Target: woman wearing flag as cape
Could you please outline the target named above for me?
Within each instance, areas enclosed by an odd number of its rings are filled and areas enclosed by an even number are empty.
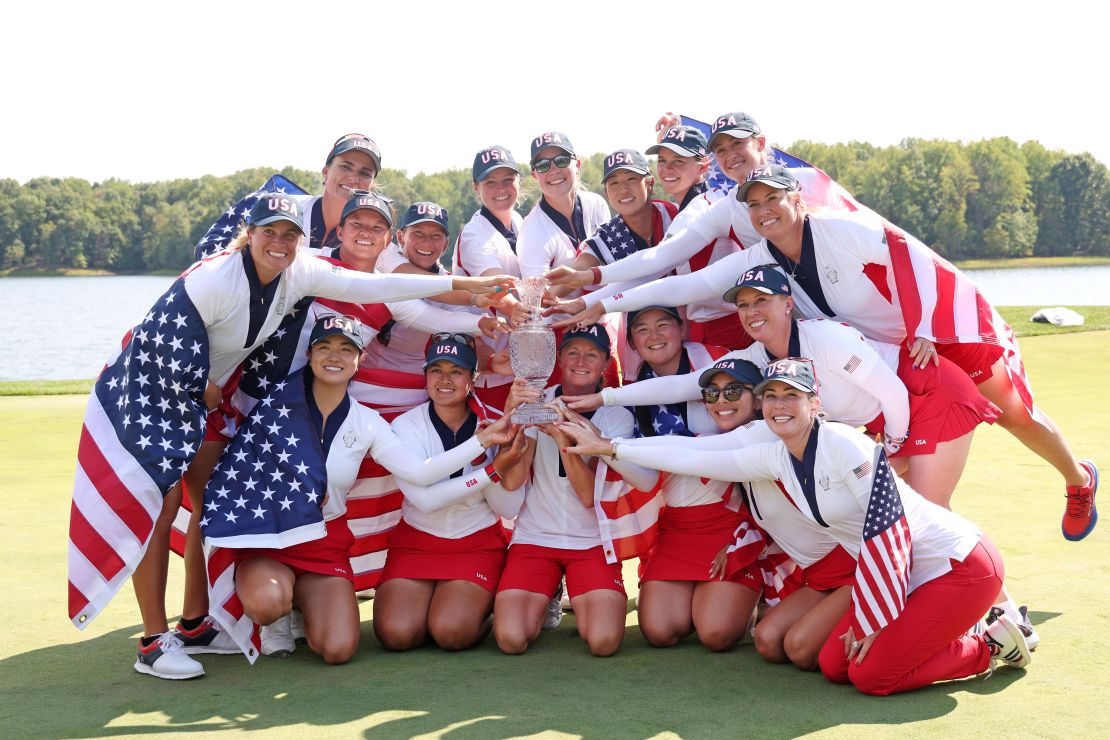
[[[431,640],[443,650],[461,650],[474,646],[488,634],[494,597],[506,557],[507,539],[500,519],[513,520],[523,503],[525,470],[518,465],[526,445],[523,430],[516,428],[511,444],[479,455],[434,485],[419,485],[400,477],[398,482],[404,495],[401,523],[389,533],[387,560],[374,599],[374,632],[381,644],[389,650],[409,650]],[[395,419],[391,425],[397,437],[415,452],[433,457],[467,442],[490,413],[472,393],[477,361],[472,337],[445,333],[433,335],[426,351],[424,371],[429,401]]]
[[[308,368],[290,376],[258,405],[222,457],[205,492],[202,527],[208,552],[213,614],[253,661],[258,652],[253,642],[254,624],[266,625],[285,617],[295,605],[303,613],[308,645],[331,665],[348,661],[359,643],[359,617],[348,553],[353,537],[345,519],[347,495],[367,454],[396,475],[427,486],[424,493],[429,500],[448,500],[468,480],[432,485],[454,468],[513,436],[507,421],[473,432],[462,445],[428,458],[395,435],[378,413],[356,402],[347,391],[362,355],[362,334],[356,319],[335,315],[317,319],[311,332]]]
[[[272,334],[300,299],[312,295],[362,302],[416,298],[459,287],[478,293],[501,291],[509,278],[461,278],[362,274],[330,265],[299,250],[303,238],[301,209],[295,200],[278,194],[263,194],[252,209],[250,223],[226,250],[190,266],[131,333],[121,351],[102,373],[91,395],[79,448],[70,531],[70,617],[80,629],[103,608],[131,574],[145,625],[135,669],[164,678],[186,678],[204,674],[202,666],[183,652],[227,651],[212,621],[206,618],[207,604],[198,534],[200,494],[227,440],[221,435],[226,420],[216,407],[230,394],[240,363]],[[182,480],[195,509],[186,551],[186,600],[181,631],[168,630],[164,605],[170,529],[180,502]]]
[[[594,321],[608,311],[628,311],[663,300],[682,304],[722,294],[739,275],[760,264],[777,263],[789,277],[797,309],[806,318],[831,318],[846,322],[871,339],[907,346],[914,368],[946,357],[971,377],[981,394],[1001,409],[997,422],[1060,473],[1065,480],[1067,505],[1061,524],[1062,535],[1071,542],[1085,538],[1096,526],[1098,471],[1093,461],[1077,459],[1062,432],[1034,402],[1013,332],[964,274],[920,242],[862,207],[857,214],[838,209],[809,212],[794,170],[775,165],[761,165],[734,191],[737,214],[746,209],[749,227],[760,239],[746,242],[750,246],[695,273],[656,280],[605,300],[554,326]],[[586,273],[551,272],[554,281],[577,286],[596,281]],[[684,235],[674,235],[690,246],[699,242],[688,235],[699,227],[692,223]],[[665,253],[673,244],[664,243],[655,253]],[[709,224],[712,207],[702,220]]]
[[[883,695],[907,691],[935,682],[982,674],[996,661],[1021,668],[1031,660],[1021,630],[1004,614],[979,635],[968,632],[988,609],[1004,580],[999,552],[973,523],[924,499],[894,475],[881,448],[851,427],[820,420],[816,381],[809,360],[790,358],[769,364],[757,389],[765,420],[780,441],[728,451],[692,452],[663,459],[655,449],[638,447],[636,440],[600,439],[589,426],[580,422],[559,423],[560,430],[580,442],[571,451],[609,456],[614,459],[691,475],[707,475],[720,480],[778,480],[783,488],[773,496],[752,498],[751,508],[759,520],[774,522],[779,511],[800,510],[809,526],[828,533],[857,560],[850,610],[833,630],[819,655],[820,668],[829,681],[852,684],[864,694]]]

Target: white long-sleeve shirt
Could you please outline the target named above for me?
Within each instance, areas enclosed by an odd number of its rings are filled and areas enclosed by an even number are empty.
[[[804,471],[806,479],[813,482],[811,503],[796,473],[793,460],[784,443],[778,442],[722,452],[699,452],[686,449],[682,455],[664,457],[656,450],[622,442],[618,449],[619,459],[672,472],[710,476],[721,480],[778,481],[794,506],[814,525],[824,530],[853,557],[858,557],[873,478],[874,443],[852,428],[835,422],[819,424],[811,434],[817,434],[812,466]],[[975,525],[952,512],[924,499],[900,479],[895,479],[912,537],[912,567],[909,584],[910,591],[951,571],[951,560],[963,561],[981,538],[981,532]],[[793,525],[775,516],[782,506],[770,507],[762,511],[764,519],[786,527],[795,526],[802,532],[801,524]]]
[[[792,349],[791,356],[805,357],[813,361],[823,409],[831,420],[854,426],[865,426],[883,413],[886,433],[894,437],[902,437],[908,432],[910,421],[908,392],[896,373],[899,362],[899,347],[867,339],[857,330],[838,322],[822,320],[796,320],[798,346]],[[700,399],[699,375],[692,373],[651,379],[616,388],[606,388],[601,392],[605,405],[635,406],[650,403],[665,404]],[[722,357],[747,360],[762,370],[774,361],[763,344],[757,342],[745,349],[732,351]]]
[[[252,293],[241,250],[223,252],[193,265],[184,277],[185,289],[198,311],[208,333],[210,379],[218,385],[223,386],[234,371],[250,354],[276,331],[284,316],[301,299],[309,295],[359,303],[371,303],[418,298],[450,290],[452,277],[448,276],[378,275],[349,270],[327,263],[299,249],[292,264],[279,275],[273,302],[253,342],[248,344]]]
[[[530,476],[524,487],[525,497],[513,531],[512,544],[527,544],[564,549],[583,550],[603,545],[594,506],[584,506],[577,496],[568,478],[560,475],[561,452],[552,438],[533,427],[525,432],[537,442]],[[591,420],[606,436],[631,436],[635,424],[631,413],[622,408],[603,408],[596,411]],[[657,474],[640,466],[617,462],[613,467],[631,486],[644,490],[651,490],[657,480]],[[546,400],[554,398],[557,387],[546,390]]]
[[[418,485],[399,477],[398,482],[403,495],[402,518],[415,528],[438,537],[456,539],[469,535],[493,525],[502,517],[510,520],[517,515],[524,499],[524,488],[507,492],[500,483],[493,483],[484,468],[494,457],[496,449],[491,449],[461,466],[463,476],[441,480],[432,485]],[[430,403],[425,403],[396,418],[391,425],[395,433],[414,453],[434,456],[444,452],[443,443],[430,418]]]
[[[593,234],[597,228],[610,219],[609,209],[603,198],[596,194],[579,189],[577,195],[582,207],[583,223],[585,232],[576,243],[554,223],[538,202],[524,219],[516,248],[521,277],[541,276],[551,268],[571,264],[575,259],[579,243]]]

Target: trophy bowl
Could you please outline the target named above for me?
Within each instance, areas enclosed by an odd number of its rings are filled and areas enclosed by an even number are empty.
[[[556,354],[555,334],[545,323],[540,314],[541,303],[548,281],[542,277],[528,277],[516,281],[519,300],[529,310],[529,318],[511,331],[509,338],[509,348],[510,362],[515,375],[525,379],[528,386],[542,393],[555,366]],[[540,403],[529,402],[519,405],[512,414],[511,421],[515,424],[546,424],[558,421],[558,413]]]

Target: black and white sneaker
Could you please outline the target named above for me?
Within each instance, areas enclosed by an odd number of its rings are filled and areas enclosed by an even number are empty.
[[[1031,655],[1023,633],[1017,625],[1007,616],[1003,613],[996,616],[995,620],[990,624],[982,636],[991,653],[992,665],[997,661],[1015,668],[1025,668],[1031,661]]]
[[[217,623],[209,616],[205,616],[201,624],[191,630],[187,629],[179,622],[174,631],[183,645],[183,649],[186,654],[235,654],[242,652],[229,634],[220,629]]]
[[[134,669],[138,672],[169,680],[177,680],[190,679],[203,676],[205,672],[202,664],[185,654],[181,641],[172,629],[158,636],[155,640],[145,647],[140,640]]]
[[[1022,633],[1025,638],[1030,652],[1034,652],[1039,644],[1039,636],[1032,624],[1028,616],[1028,607],[1023,605],[1018,608],[1021,616],[1021,621],[1015,623]],[[1000,607],[993,606],[984,620],[987,627],[996,620],[998,616],[1004,613]]]

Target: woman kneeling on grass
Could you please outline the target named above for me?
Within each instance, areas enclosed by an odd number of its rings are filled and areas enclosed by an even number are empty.
[[[495,592],[505,562],[507,539],[499,517],[514,519],[522,504],[525,470],[517,465],[525,448],[525,434],[517,427],[512,445],[484,452],[434,486],[422,486],[398,479],[404,496],[401,522],[389,535],[387,559],[374,600],[374,631],[379,641],[389,650],[406,650],[424,644],[429,636],[444,650],[461,650],[474,646],[488,634]],[[458,334],[436,334],[427,348],[424,370],[429,401],[397,418],[391,426],[399,438],[418,454],[438,455],[469,440],[475,433],[486,412],[472,394],[477,358],[472,337]]]
[[[517,519],[505,567],[495,601],[493,631],[500,649],[507,654],[523,654],[540,633],[546,610],[564,575],[579,633],[593,655],[608,656],[618,651],[624,635],[627,600],[620,563],[605,556],[595,505],[596,460],[566,451],[572,440],[553,425],[527,430],[528,440],[519,469],[527,476],[523,506]],[[564,333],[557,356],[563,383],[544,392],[546,400],[561,409],[560,396],[597,392],[610,357],[610,338],[603,327],[597,325]],[[633,431],[633,416],[624,408],[603,408],[590,416],[604,434],[627,436]],[[652,490],[658,478],[656,472],[618,462],[611,469],[636,489]],[[540,401],[540,394],[517,379],[508,399],[510,408],[526,401]]]
[[[773,500],[761,498],[752,504],[767,521],[792,507],[804,513],[805,525],[827,533],[857,559],[851,609],[842,617],[820,651],[819,664],[828,681],[853,684],[864,694],[885,695],[911,690],[938,681],[968,677],[987,671],[995,660],[1016,667],[1025,667],[1031,658],[1021,630],[1004,614],[979,635],[970,632],[991,605],[1003,581],[1002,557],[975,525],[952,512],[926,500],[893,474],[880,447],[855,429],[819,419],[820,402],[810,362],[805,359],[789,358],[769,365],[757,390],[768,426],[780,441],[723,452],[687,452],[667,459],[656,450],[636,448],[635,442],[599,440],[589,426],[576,422],[559,424],[561,431],[583,441],[570,451],[596,454],[685,474],[708,475],[721,480],[779,480],[783,489]]]
[[[347,389],[362,356],[362,334],[357,321],[343,315],[319,318],[311,334],[308,368],[289,377],[271,396],[263,399],[222,458],[205,493],[203,529],[207,544],[236,549],[235,589],[247,618],[265,626],[287,615],[294,606],[303,612],[308,645],[329,663],[344,663],[352,657],[359,643],[360,621],[349,558],[352,534],[346,522],[346,497],[367,454],[399,478],[429,485],[484,453],[489,446],[511,440],[507,419],[478,432],[462,444],[430,459],[409,450],[377,413],[351,398]],[[294,518],[276,525],[283,512]],[[442,495],[432,487],[429,495]]]

